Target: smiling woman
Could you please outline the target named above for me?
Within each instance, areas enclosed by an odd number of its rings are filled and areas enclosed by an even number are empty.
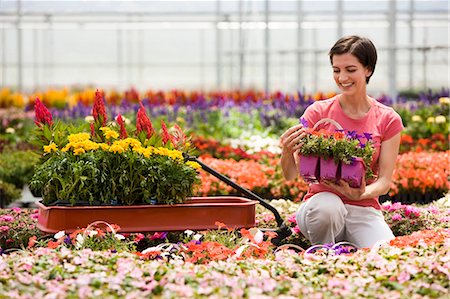
[[[361,183],[360,187],[354,188],[345,180],[312,182],[301,206],[296,217],[300,229],[313,244],[331,243],[346,240],[362,247],[372,247],[377,241],[393,239],[393,235],[383,218],[378,197],[388,192],[399,148],[400,134],[403,128],[401,118],[393,109],[378,102],[366,94],[366,87],[374,71],[377,60],[377,52],[374,45],[369,39],[357,36],[348,36],[339,39],[331,49],[329,53],[334,79],[341,93],[327,100],[316,102],[307,108],[302,116],[308,125],[317,129],[333,132],[337,129],[353,132],[358,136],[371,135],[375,151],[369,166],[376,176],[376,180]],[[300,162],[298,153],[305,144],[307,129],[303,123],[289,128],[281,137],[280,143],[283,149],[281,163],[285,177],[290,180],[297,177]],[[336,128],[333,123],[322,123],[323,119],[333,119],[343,127]]]

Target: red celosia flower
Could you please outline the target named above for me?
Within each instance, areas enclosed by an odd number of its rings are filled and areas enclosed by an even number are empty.
[[[123,139],[127,138],[128,136],[125,126],[125,123],[121,115],[122,114],[118,114],[117,119],[117,123],[119,124],[120,130],[120,138]]]
[[[35,124],[41,127],[44,125],[49,125],[49,126],[53,125],[52,116],[48,109],[45,106],[39,99],[40,98],[36,98],[35,109]]]
[[[95,128],[94,123],[90,123],[91,136],[94,137],[95,135]]]
[[[141,101],[140,103],[140,107],[137,114],[136,125],[137,133],[141,133],[139,132],[144,131],[147,133],[147,138],[149,138],[153,135],[154,131],[151,122],[146,113],[145,107],[143,105]]]
[[[95,94],[95,100],[93,108],[93,116],[96,123],[101,125],[103,127],[106,125],[107,117],[104,102],[104,97],[102,93],[97,89],[96,93]]]
[[[168,144],[166,143],[170,140],[173,145],[175,145],[175,144],[171,135],[169,132],[167,127],[164,121],[162,120],[161,120],[162,138],[163,145]]]

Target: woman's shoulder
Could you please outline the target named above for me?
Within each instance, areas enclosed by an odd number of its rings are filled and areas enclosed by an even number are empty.
[[[394,109],[394,108],[381,103],[375,99],[373,99],[374,105],[378,113],[378,114],[382,115],[386,117],[400,117],[400,116]]]
[[[325,110],[329,109],[333,104],[334,103],[337,96],[334,96],[334,97],[322,100],[319,100],[315,102],[308,107],[309,108],[312,110],[324,111]]]

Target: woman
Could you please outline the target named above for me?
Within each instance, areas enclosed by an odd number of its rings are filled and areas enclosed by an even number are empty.
[[[341,93],[330,99],[316,102],[308,107],[302,116],[311,128],[319,119],[328,118],[334,119],[346,130],[356,130],[358,134],[371,133],[375,147],[372,168],[378,179],[372,182],[363,182],[360,188],[352,188],[344,181],[334,182],[323,182],[311,184],[302,204],[296,215],[297,223],[303,235],[314,244],[333,243],[346,240],[360,247],[372,247],[377,241],[394,239],[393,234],[383,217],[377,197],[388,192],[400,144],[400,135],[403,128],[400,116],[391,108],[383,105],[367,95],[366,86],[374,72],[377,59],[376,49],[369,39],[356,36],[349,36],[339,39],[331,49],[329,53],[334,79]],[[306,131],[301,123],[288,129],[280,138],[280,146],[282,150],[281,164],[285,178],[291,180],[298,176],[298,150],[301,146]],[[337,130],[331,123],[322,123],[316,129]]]

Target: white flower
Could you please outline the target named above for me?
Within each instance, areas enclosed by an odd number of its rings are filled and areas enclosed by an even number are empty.
[[[94,117],[91,115],[85,117],[85,121],[89,123],[93,123],[94,121]]]
[[[126,238],[122,235],[120,234],[115,234],[115,236],[118,240],[122,240]]]
[[[445,123],[446,121],[446,117],[442,115],[438,115],[437,117],[436,115],[435,122],[438,123]]]
[[[76,238],[76,248],[78,248],[82,247],[82,246],[84,242],[84,238],[82,234],[78,234]]]
[[[90,236],[88,237],[92,237],[98,234],[99,233],[95,230],[90,230],[88,235]]]
[[[184,232],[187,236],[191,236],[194,232],[191,230],[185,230]]]
[[[57,240],[65,236],[65,231],[60,231],[54,235],[54,238]]]
[[[193,240],[199,241],[203,236],[202,234],[196,234],[193,236]]]
[[[15,133],[15,129],[11,127],[8,127],[5,131],[6,133],[13,134]]]

